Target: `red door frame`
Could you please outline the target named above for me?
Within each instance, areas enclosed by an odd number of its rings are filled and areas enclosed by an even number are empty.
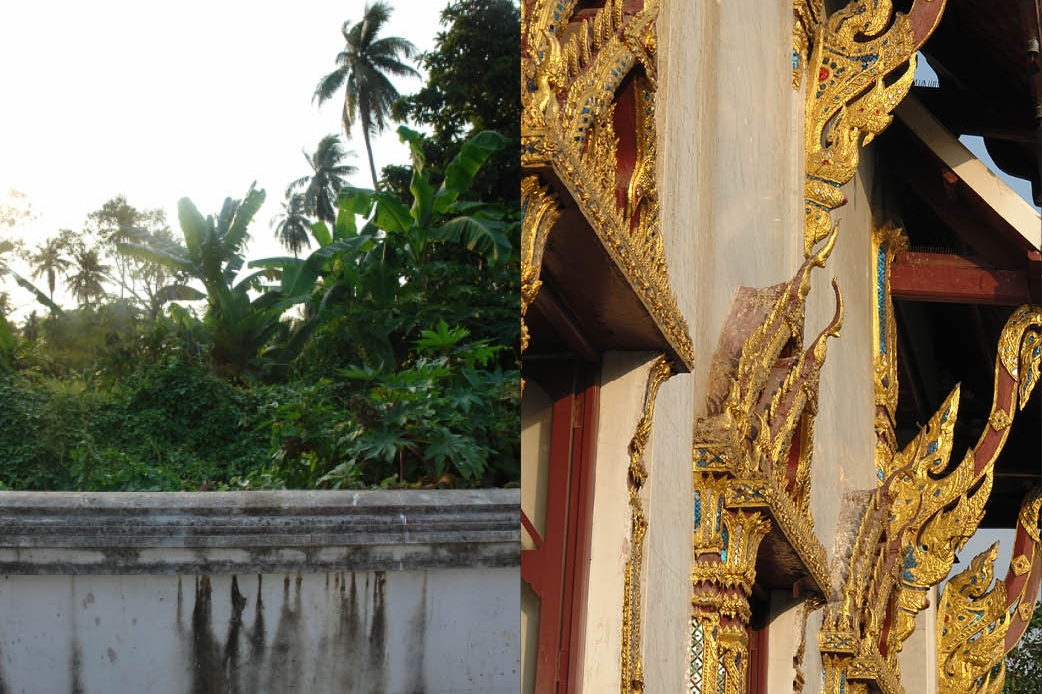
[[[592,526],[591,519],[599,390],[596,368],[569,362],[526,369],[526,379],[536,380],[554,400],[550,447],[550,467],[547,485],[546,537],[539,537],[529,519],[522,514],[522,522],[536,545],[535,549],[522,551],[521,576],[541,600],[535,691],[539,694],[563,694],[578,690],[577,683],[580,679]]]

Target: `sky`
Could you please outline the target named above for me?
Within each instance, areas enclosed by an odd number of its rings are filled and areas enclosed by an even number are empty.
[[[181,0],[176,3],[105,0],[86,3],[63,0],[49,3],[6,3],[0,15],[0,66],[4,66],[0,102],[0,198],[11,187],[24,194],[35,216],[15,229],[32,248],[62,228],[82,230],[87,214],[120,193],[137,209],[163,208],[173,231],[178,234],[176,203],[187,195],[204,214],[217,213],[226,197],[241,198],[255,179],[268,197],[250,228],[253,238],[246,257],[253,259],[287,254],[275,240],[268,221],[280,211],[287,183],[310,172],[301,150],[313,151],[324,135],[339,132],[342,100],[330,100],[320,110],[311,101],[318,79],[335,69],[335,56],[344,47],[341,24],[362,17],[364,0],[303,0],[295,4],[232,0]],[[384,34],[408,38],[422,51],[432,49],[446,0],[397,0]],[[399,142],[393,126],[374,142],[375,166],[408,162],[408,148]],[[359,168],[349,184],[372,187],[360,130],[345,145],[358,155],[348,162]],[[420,90],[423,79],[393,79],[403,95]],[[33,303],[29,297],[13,294],[15,309]]]

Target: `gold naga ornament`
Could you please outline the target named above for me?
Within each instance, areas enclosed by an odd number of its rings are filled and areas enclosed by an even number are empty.
[[[907,94],[914,78],[917,52],[939,23],[946,0],[915,0],[908,14],[894,13],[891,0],[856,0],[826,18],[823,0],[794,0],[793,63],[793,85],[797,90],[805,74],[805,190],[804,255],[809,258],[815,246],[827,236],[833,223],[829,212],[847,203],[841,187],[852,179],[857,170],[860,146],[868,143],[891,123],[893,110]],[[890,76],[903,68],[903,72],[894,80]]]
[[[556,197],[557,210],[574,205],[667,341],[676,359],[689,369],[695,360],[687,325],[670,287],[660,227],[655,168],[657,153],[655,110],[657,82],[655,21],[658,13],[658,0],[635,2],[609,0],[599,9],[580,7],[576,0],[525,0],[522,4],[522,168],[534,178],[528,189],[540,188],[542,198]],[[541,214],[526,212],[521,231],[533,248],[542,248],[554,238],[556,222]],[[534,278],[524,285],[532,290],[522,293],[522,317],[538,292],[541,254],[522,256],[522,278]]]
[[[1042,544],[1039,537],[1039,515],[1042,508],[1042,489],[1036,488],[1025,497],[1019,514],[1012,558],[1005,578],[992,585],[998,542],[975,557],[968,569],[955,576],[947,583],[939,601],[936,627],[938,647],[937,672],[940,691],[946,694],[1001,694],[1005,683],[1005,657],[1014,648],[1029,626],[1042,579]]]
[[[645,448],[650,437],[656,396],[661,385],[673,375],[672,367],[668,358],[663,355],[655,359],[649,372],[645,393],[643,411],[629,446],[629,459],[628,474],[631,521],[630,556],[625,565],[622,629],[622,646],[620,691],[624,694],[638,694],[643,691],[643,664],[640,652],[641,640],[641,608],[643,591],[641,581],[643,562],[644,539],[648,525],[646,512],[641,497],[641,491],[648,478],[648,471],[644,463]]]
[[[836,312],[832,321],[805,350],[803,344],[805,303],[813,268],[823,266],[835,240],[834,233],[819,252],[806,261],[791,281],[764,289],[741,288],[726,322],[712,363],[706,415],[696,423],[693,453],[693,550],[690,667],[687,684],[689,692],[719,691],[727,694],[743,691],[748,658],[746,630],[751,614],[750,602],[763,542],[771,544],[765,560],[785,566],[786,587],[801,586],[813,599],[830,593],[824,550],[814,533],[809,504],[814,423],[820,370],[825,360],[827,338],[838,335],[842,322],[842,300],[836,286]]]
[[[901,693],[897,654],[914,628],[916,614],[928,606],[927,593],[950,573],[956,552],[978,528],[992,486],[995,462],[1004,445],[1016,412],[1022,409],[1039,378],[1042,314],[1037,307],[1022,306],[1013,313],[1000,335],[990,422],[975,445],[956,466],[948,465],[960,393],[956,387],[914,440],[900,451],[879,460],[881,481],[877,489],[850,494],[841,527],[858,528],[849,545],[849,565],[836,567],[843,580],[840,591],[827,606],[818,643],[825,668],[826,692],[843,687],[854,693],[867,692],[871,688],[887,694]],[[965,679],[966,663],[979,654],[973,647],[953,645],[963,632],[953,632],[943,653],[952,677]],[[889,392],[877,388],[877,406],[885,408]],[[886,450],[886,438],[880,434],[877,455]],[[947,653],[968,654],[961,662]],[[888,370],[877,368],[877,377]],[[953,692],[976,691],[953,688]],[[1038,507],[1033,510],[1036,526]],[[1032,548],[1031,562],[1038,553]]]

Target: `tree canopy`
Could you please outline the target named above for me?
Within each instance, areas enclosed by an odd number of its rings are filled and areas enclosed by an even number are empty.
[[[341,30],[346,46],[336,57],[337,69],[322,78],[315,90],[314,99],[320,106],[344,88],[344,104],[341,117],[346,137],[350,138],[351,130],[356,122],[361,126],[369,161],[373,185],[377,187],[377,175],[369,136],[385,129],[391,113],[391,106],[400,95],[388,76],[418,76],[416,70],[404,62],[416,54],[416,48],[411,42],[400,37],[381,37],[380,34],[392,11],[391,6],[382,0],[365,5],[362,19],[353,24],[344,23]]]

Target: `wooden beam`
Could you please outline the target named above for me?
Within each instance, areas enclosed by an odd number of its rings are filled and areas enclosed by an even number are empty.
[[[1028,262],[1020,269],[1000,269],[987,267],[971,259],[955,255],[933,253],[903,252],[895,257],[891,270],[891,295],[895,299],[930,302],[999,305],[1015,306],[1032,301]]]

